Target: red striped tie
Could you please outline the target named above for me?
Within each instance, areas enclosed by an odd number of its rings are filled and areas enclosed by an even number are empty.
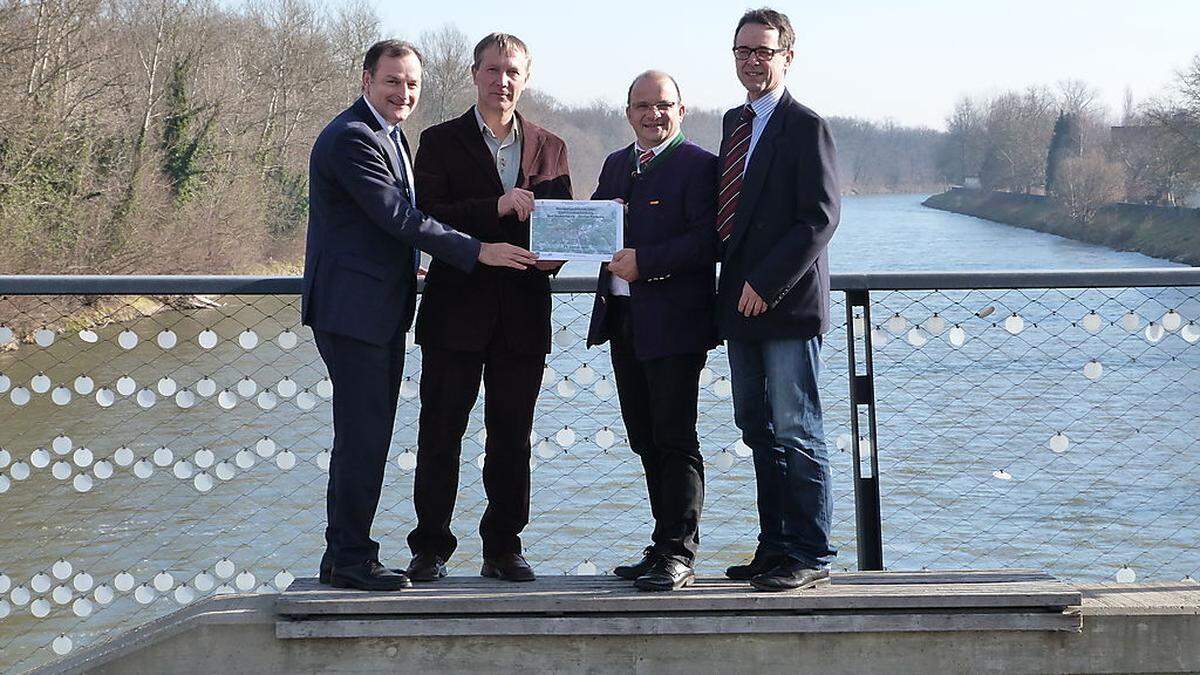
[[[724,241],[730,236],[741,190],[752,129],[752,123],[755,113],[748,103],[743,109],[739,119],[739,123],[730,136],[723,142],[725,159],[722,166],[722,172],[719,183],[717,228],[720,239]]]
[[[655,155],[653,150],[646,150],[638,156],[638,166],[637,170],[639,174],[645,171],[646,167]]]

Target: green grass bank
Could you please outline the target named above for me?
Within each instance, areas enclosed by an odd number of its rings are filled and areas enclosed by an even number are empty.
[[[1200,267],[1200,209],[1170,208],[1130,204],[1115,204],[1102,208],[1091,222],[1084,224],[1078,223],[1055,201],[1039,195],[1028,195],[960,188],[954,188],[946,192],[932,196],[923,203],[928,207],[967,215],[1101,245],[1120,250],[1132,251]]]

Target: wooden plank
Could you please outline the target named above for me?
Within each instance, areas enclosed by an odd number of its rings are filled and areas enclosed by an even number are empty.
[[[1043,572],[1032,570],[924,570],[916,571],[852,572],[831,574],[831,584],[858,584],[881,585],[885,584],[950,583],[968,584],[973,583],[1005,583],[1035,581],[1055,581],[1054,577]]]
[[[1057,581],[951,584],[832,584],[815,589],[785,593],[760,593],[752,591],[746,583],[704,578],[688,589],[671,593],[646,593],[637,591],[629,583],[610,577],[550,577],[523,584],[461,578],[453,578],[392,593],[374,593],[338,590],[304,584],[281,595],[276,612],[287,615],[368,614],[449,614],[470,615],[496,613],[616,613],[801,611],[855,610],[859,611],[958,608],[1060,608],[1080,604],[1080,593]]]
[[[1171,583],[1139,584],[1093,584],[1080,587],[1083,613],[1090,615],[1200,615],[1200,586],[1192,582],[1182,581]]]
[[[276,623],[276,637],[284,639],[479,636],[508,636],[689,635],[726,635],[780,633],[856,633],[889,632],[1002,631],[1055,631],[1078,632],[1082,625],[1080,616],[1057,613],[950,613],[915,614],[861,614],[778,616],[564,617],[457,618],[453,619],[422,618],[400,619],[393,618],[280,621]]]

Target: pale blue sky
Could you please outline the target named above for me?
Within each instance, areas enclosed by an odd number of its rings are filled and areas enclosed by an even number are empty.
[[[798,34],[796,61],[787,78],[792,94],[824,115],[849,115],[939,127],[959,94],[987,94],[1031,84],[1053,84],[1065,78],[1080,78],[1098,87],[1115,115],[1119,112],[1125,86],[1132,86],[1137,101],[1163,93],[1175,74],[1200,52],[1200,0],[963,0],[854,0],[836,3],[791,1],[774,3],[773,7],[789,15]],[[747,2],[616,0],[583,1],[373,0],[388,34],[411,39],[446,22],[454,22],[473,41],[494,29],[514,33],[529,43],[534,56],[533,85],[570,104],[598,100],[620,104],[634,74],[652,67],[674,73],[683,88],[685,103],[698,107],[727,108],[745,97],[731,65],[732,29]]]

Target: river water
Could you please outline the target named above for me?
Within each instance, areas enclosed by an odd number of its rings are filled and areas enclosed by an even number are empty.
[[[0,371],[10,379],[0,397],[0,514],[0,665],[40,663],[60,632],[78,647],[214,590],[264,590],[314,572],[320,548],[330,415],[322,369],[307,331],[296,327],[297,298],[225,297],[220,308],[168,312],[98,328],[94,345],[66,332],[51,346],[0,354]],[[1147,323],[1174,309],[1186,320],[1200,318],[1196,289],[1069,290],[877,293],[873,295],[885,564],[897,569],[1034,567],[1072,579],[1179,578],[1200,573],[1198,465],[1200,350],[1179,327],[1153,342],[1143,335]],[[559,333],[537,413],[531,523],[524,538],[528,556],[541,574],[602,572],[640,552],[651,530],[639,465],[624,444],[606,351],[583,348],[591,297],[557,296],[554,316]],[[1113,269],[1174,266],[1169,262],[926,208],[918,195],[849,197],[830,252],[833,272]],[[698,569],[710,575],[750,554],[757,529],[752,468],[732,423],[723,350],[712,352],[701,403],[703,449],[708,461],[708,493]],[[835,482],[835,533],[841,569],[856,565],[846,377],[845,326],[826,338],[823,394]],[[412,348],[376,532],[385,562],[406,563],[404,536],[412,525],[411,488],[419,351]],[[474,574],[480,557],[476,525],[485,503],[478,465],[482,421],[477,407],[465,439],[452,574]],[[125,374],[152,395],[117,396],[104,408],[71,384],[81,373],[112,389]],[[41,372],[72,390],[72,401],[56,406],[47,392],[18,407],[11,392]],[[128,571],[133,585],[107,605],[96,599],[96,585],[121,586]],[[164,379],[201,396],[185,411]],[[207,376],[231,396],[203,396],[196,384]],[[30,588],[38,572],[47,573],[49,588],[14,595],[15,586]],[[179,345],[162,350],[154,337],[170,328]],[[294,329],[299,345],[280,347],[278,335]],[[1093,309],[1103,320],[1094,332],[1081,321]],[[124,329],[139,336],[136,348],[119,346]],[[1083,368],[1095,359],[1105,374],[1094,381]],[[198,344],[206,328],[219,338],[211,349]],[[955,325],[964,329],[964,344],[955,347],[949,337]],[[1120,324],[1130,310],[1140,319],[1136,330]],[[122,446],[142,465],[122,467]],[[102,478],[95,465],[111,461],[112,477]],[[285,376],[310,393],[289,394]],[[48,466],[34,461],[37,448],[46,448]],[[844,316],[844,303],[835,292],[835,317]],[[18,481],[22,462],[32,476]]]

